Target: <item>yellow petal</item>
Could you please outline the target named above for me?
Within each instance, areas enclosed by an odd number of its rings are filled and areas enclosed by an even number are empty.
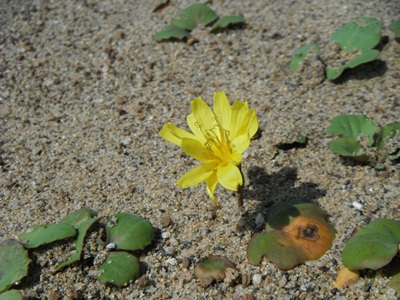
[[[214,194],[218,181],[216,173],[215,172],[206,179],[206,186],[208,194],[214,203],[217,203],[216,196],[215,198]]]
[[[213,109],[216,117],[224,129],[230,129],[232,109],[224,92],[215,92],[214,95]]]
[[[189,127],[195,136],[198,137],[199,141],[203,144],[206,142],[206,138],[205,138],[203,133],[200,128],[200,126],[197,121],[193,113],[187,116],[187,122]]]
[[[245,134],[247,135],[242,135],[234,137],[233,141],[232,139],[232,144],[233,144],[236,150],[239,154],[243,154],[246,151],[250,144],[250,139],[249,135]]]
[[[235,133],[236,137],[237,136],[245,134],[250,136],[248,137],[251,138],[257,132],[258,128],[258,120],[254,109],[250,109],[246,114],[242,120],[240,125]]]
[[[204,131],[205,130],[212,129],[215,125],[215,121],[212,120],[215,118],[214,114],[211,109],[202,98],[198,97],[198,98],[194,99],[191,103],[192,112],[194,116],[196,121],[196,125],[200,127],[199,129]]]
[[[163,138],[172,143],[176,145],[181,146],[182,140],[185,138],[196,138],[194,135],[182,129],[178,128],[171,123],[169,122],[165,124],[159,133]]]
[[[223,165],[218,166],[217,173],[218,182],[225,188],[231,190],[237,191],[238,187],[242,185],[243,184],[243,180],[242,175],[238,167],[232,163],[228,163],[228,164],[224,166]]]
[[[177,181],[177,185],[181,186],[182,188],[186,188],[197,184],[203,181],[213,173],[216,166],[216,165],[215,161],[211,163],[206,163],[198,166],[190,170],[186,173]]]
[[[204,145],[197,140],[191,139],[186,139],[186,138],[182,140],[182,144],[181,146],[182,150],[186,152],[189,155],[199,161],[204,162],[208,162],[216,159],[208,149],[204,147]]]
[[[234,102],[232,109],[232,113],[231,124],[230,128],[231,138],[237,135],[237,132],[242,125],[243,120],[247,114],[248,110],[248,106],[247,102],[243,102],[238,100]]]

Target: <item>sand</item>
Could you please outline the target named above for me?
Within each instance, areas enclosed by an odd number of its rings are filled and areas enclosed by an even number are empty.
[[[156,240],[139,258],[146,266],[142,279],[120,289],[96,281],[94,265],[106,251],[96,244],[97,231],[93,229],[86,246],[83,261],[55,274],[50,271],[74,249],[74,242],[61,242],[30,252],[34,260],[31,275],[16,287],[28,299],[352,299],[396,299],[386,277],[374,280],[364,276],[355,286],[338,290],[331,287],[342,264],[341,253],[354,228],[368,223],[377,218],[400,219],[399,177],[400,164],[389,164],[385,171],[342,159],[327,147],[334,137],[324,134],[332,118],[338,114],[364,113],[380,126],[400,120],[400,44],[387,26],[400,16],[400,4],[397,0],[375,1],[215,1],[210,5],[220,16],[242,14],[246,20],[247,26],[213,34],[201,28],[192,33],[199,41],[192,45],[181,42],[157,43],[153,36],[193,1],[176,1],[158,13],[152,12],[161,1],[96,1],[2,1],[0,5],[0,87],[0,149],[2,174],[0,178],[0,240],[15,238],[31,226],[58,222],[65,215],[83,207],[95,209],[103,219],[117,212],[137,214],[150,220],[156,229]],[[257,113],[261,134],[250,145],[242,164],[246,182],[243,212],[237,209],[236,194],[218,187],[216,194],[220,205],[214,208],[203,184],[183,190],[174,183],[180,176],[198,163],[157,134],[167,121],[186,129],[186,116],[190,111],[190,101],[199,95],[211,105],[214,91],[225,91],[231,102],[237,99],[246,100]],[[284,272],[265,260],[258,266],[249,265],[246,256],[246,247],[253,233],[258,230],[255,220],[260,215],[265,217],[271,204],[299,200],[312,201],[325,210],[337,232],[332,248],[319,260]],[[292,52],[308,42],[326,43],[337,28],[359,16],[375,17],[383,23],[381,53],[375,61],[345,72],[337,81],[331,82],[313,73],[311,78],[291,73],[288,67]],[[236,265],[243,280],[231,284],[222,282],[203,289],[191,275],[195,263],[209,254],[225,255]],[[276,145],[290,140],[300,134],[308,135],[307,147],[290,149],[276,155]],[[361,210],[354,208],[353,201],[362,204]],[[173,224],[164,223],[169,217]]]

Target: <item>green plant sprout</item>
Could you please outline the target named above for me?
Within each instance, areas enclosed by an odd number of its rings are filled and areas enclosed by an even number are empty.
[[[326,220],[326,213],[316,205],[306,202],[297,202],[293,203],[284,203],[273,207],[267,216],[267,222],[265,232],[255,234],[250,241],[247,250],[247,254],[249,262],[254,265],[258,265],[263,256],[274,263],[281,269],[285,270],[290,269],[309,260],[315,260],[321,257],[331,247],[335,234],[335,230]]]
[[[396,33],[398,38],[400,37],[400,19],[397,20],[393,22],[389,25],[389,29],[390,29]]]
[[[190,32],[199,26],[203,27],[213,25],[209,31],[213,33],[217,32],[231,25],[244,23],[245,21],[242,16],[227,16],[219,19],[218,15],[209,7],[203,3],[195,3],[184,9],[180,18],[172,20],[170,25],[155,34],[155,39],[158,41],[174,39],[192,38]]]
[[[14,240],[6,240],[0,244],[0,294],[10,289],[15,283],[19,281],[23,278],[28,274],[28,267],[31,262],[27,252],[24,248],[18,241]]]
[[[27,275],[28,271],[28,266],[31,261],[28,257],[25,249],[31,249],[60,240],[73,237],[76,238],[76,250],[67,260],[56,267],[56,272],[67,266],[80,260],[84,246],[85,237],[91,226],[99,220],[96,212],[87,208],[83,208],[66,216],[57,224],[51,224],[40,226],[33,226],[19,236],[20,243],[11,239],[0,244],[0,294],[8,289],[16,282]],[[106,225],[107,242],[97,241],[105,247],[107,251],[114,251],[109,253],[105,261],[98,267],[99,273],[98,280],[105,283],[110,283],[120,287],[126,285],[129,281],[137,279],[140,273],[140,264],[138,258],[131,254],[125,251],[117,251],[122,249],[130,251],[141,250],[150,245],[154,237],[154,230],[152,224],[147,220],[138,216],[124,213],[120,213],[110,217]]]
[[[378,128],[373,121],[362,114],[357,115],[339,115],[332,119],[330,127],[326,131],[327,134],[331,134],[340,136],[328,145],[333,152],[344,156],[351,157],[361,162],[369,162],[374,164],[376,168],[383,168],[382,164],[387,158],[392,161],[397,160],[400,156],[400,123],[393,123],[386,125],[378,134]],[[379,153],[374,153],[370,151],[370,147],[376,147]]]
[[[327,49],[321,50],[319,46],[315,44],[306,45],[297,50],[293,53],[293,57],[290,63],[290,67],[293,72],[298,72],[301,62],[306,58],[310,49],[314,49],[326,66],[326,77],[330,80],[338,79],[346,68],[353,68],[357,66],[374,60],[380,54],[379,50],[374,49],[379,43],[381,38],[380,33],[382,26],[381,22],[373,18],[362,17],[347,23],[336,31],[331,37],[331,41],[337,45],[338,49],[334,51]]]
[[[342,255],[343,263],[349,270],[358,270],[369,269],[376,270],[381,269],[386,266],[391,262],[393,262],[395,257],[400,255],[400,222],[395,220],[387,219],[378,219],[359,229],[347,242]],[[400,287],[399,283],[400,277],[400,261],[396,261],[394,265],[389,270],[389,274],[393,276],[391,284],[400,293]]]

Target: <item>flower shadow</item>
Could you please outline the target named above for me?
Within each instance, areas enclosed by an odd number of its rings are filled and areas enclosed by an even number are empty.
[[[257,202],[256,206],[248,209],[244,216],[251,225],[260,213],[265,219],[270,206],[280,203],[295,202],[315,202],[315,200],[326,195],[326,190],[318,188],[318,185],[312,182],[307,182],[296,186],[297,174],[297,169],[293,168],[284,168],[274,174],[269,174],[262,168],[258,166],[251,166],[248,171],[249,184],[245,187],[244,196],[245,199],[255,199]],[[256,230],[254,223],[252,228]]]

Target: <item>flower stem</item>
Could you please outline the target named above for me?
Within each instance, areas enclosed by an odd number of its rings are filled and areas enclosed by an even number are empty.
[[[238,192],[237,203],[239,209],[243,209],[243,205],[244,185],[244,178],[241,167],[241,165],[240,163],[238,167],[242,177],[242,185],[238,186],[237,191]]]

